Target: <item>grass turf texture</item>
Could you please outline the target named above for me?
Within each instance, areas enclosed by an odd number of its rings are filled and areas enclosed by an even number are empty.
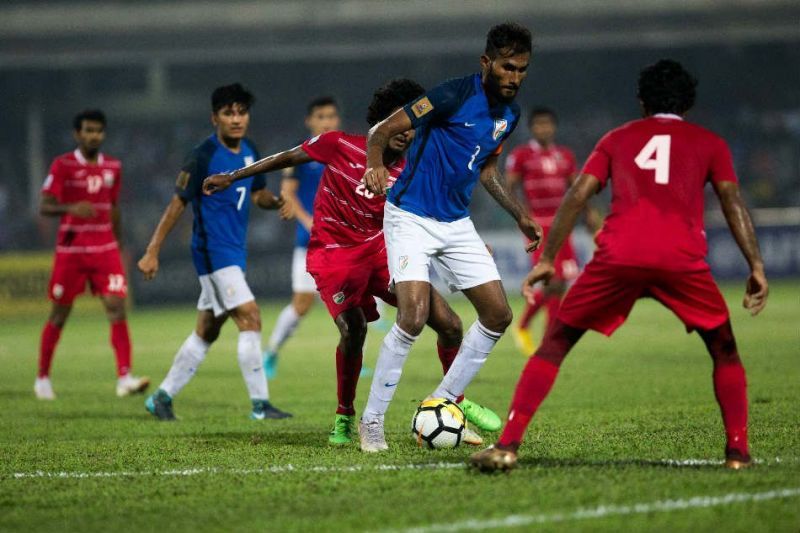
[[[740,308],[741,286],[730,286],[725,290],[750,385],[752,453],[766,462],[744,472],[728,472],[717,466],[670,467],[650,462],[665,459],[722,459],[723,431],[711,385],[711,365],[699,337],[686,335],[677,319],[653,301],[640,301],[627,324],[610,340],[590,332],[566,361],[553,391],[530,428],[522,453],[522,468],[510,475],[482,476],[457,468],[384,470],[378,465],[462,463],[473,448],[434,452],[417,448],[409,432],[414,407],[441,379],[432,334],[426,333],[414,347],[386,422],[390,453],[365,456],[354,445],[333,449],[326,443],[336,404],[334,369],[335,328],[321,306],[317,306],[282,352],[278,378],[269,384],[274,404],[295,414],[291,420],[255,422],[248,420],[249,403],[237,364],[235,327],[229,323],[195,378],[175,401],[178,423],[159,423],[143,410],[143,396],[118,400],[114,395],[114,364],[107,338],[108,328],[96,302],[85,298],[68,324],[57,352],[52,377],[58,400],[50,404],[36,401],[32,390],[42,316],[3,319],[0,336],[0,530],[306,530],[376,530],[507,517],[513,514],[571,513],[577,509],[800,487],[799,387],[800,379],[800,283],[775,283],[766,313],[753,320]],[[796,530],[800,524],[800,497],[671,511],[544,523],[542,530]],[[131,314],[135,371],[152,377],[156,387],[194,323],[194,311],[190,306],[178,309],[136,309]],[[506,334],[467,393],[504,414],[524,361]],[[14,478],[14,473],[49,472],[133,472],[138,476],[74,478]],[[364,363],[373,367],[382,332],[370,331]],[[453,301],[467,328],[475,316],[465,300]],[[264,324],[270,328],[282,303],[264,306]],[[360,384],[357,407],[363,407],[371,380],[365,377]],[[194,475],[163,475],[160,471],[206,469]],[[295,470],[262,471],[266,467],[288,465]]]

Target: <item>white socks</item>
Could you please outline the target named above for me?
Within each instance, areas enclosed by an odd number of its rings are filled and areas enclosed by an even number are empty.
[[[489,354],[503,333],[494,332],[484,327],[480,322],[476,320],[465,335],[455,360],[439,385],[431,396],[435,398],[445,398],[453,401],[464,393],[466,388],[484,364]]]
[[[160,386],[171,398],[179,393],[191,379],[204,359],[208,351],[210,345],[206,342],[193,331],[180,348],[177,353],[173,363],[167,375]]]
[[[239,333],[238,346],[238,359],[240,367],[249,395],[252,400],[265,400],[269,399],[267,382],[263,366],[261,350],[261,334],[257,331],[243,331]]]
[[[418,337],[410,335],[404,331],[395,323],[382,342],[371,386],[368,402],[362,417],[363,422],[368,422],[383,417],[393,397],[402,373],[402,369],[412,346]]]
[[[281,346],[293,333],[300,321],[300,317],[297,313],[292,304],[290,302],[281,312],[276,322],[268,343],[267,347],[269,351],[276,353]]]

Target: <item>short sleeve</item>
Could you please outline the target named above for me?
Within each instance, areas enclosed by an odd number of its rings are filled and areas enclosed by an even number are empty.
[[[410,103],[403,108],[415,129],[436,120],[445,119],[454,114],[461,106],[466,98],[466,93],[472,82],[472,77],[461,79],[449,80],[441,84]]]
[[[313,159],[319,162],[327,164],[332,160],[337,150],[338,142],[341,137],[341,132],[335,131],[330,131],[307,140],[301,145],[303,150]]]
[[[175,193],[182,199],[188,202],[200,194],[202,183],[205,177],[205,171],[201,162],[199,150],[195,149],[188,155],[183,164],[176,180]]]
[[[599,180],[602,187],[605,187],[610,176],[611,160],[611,155],[609,149],[610,144],[609,139],[609,134],[606,134],[597,144],[588,158],[582,170],[581,174],[588,174],[593,176]]]
[[[519,147],[511,151],[505,162],[505,167],[506,173],[513,174],[521,174],[523,165],[522,148],[523,147]]]
[[[58,160],[54,160],[52,163],[47,176],[42,187],[42,193],[53,196],[60,202],[62,199],[64,176],[63,175],[63,168]]]
[[[710,182],[717,183],[727,181],[737,183],[738,179],[736,175],[730,150],[726,142],[719,138],[715,146],[712,155],[708,178]]]

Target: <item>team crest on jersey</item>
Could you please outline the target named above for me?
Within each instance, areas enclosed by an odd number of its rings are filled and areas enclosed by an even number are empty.
[[[412,105],[412,111],[416,118],[420,118],[432,110],[433,106],[428,97],[423,97]]]
[[[335,293],[332,298],[334,302],[338,305],[343,303],[345,301],[346,297],[344,293],[345,292],[340,291],[340,292]]]
[[[102,173],[103,181],[105,186],[109,188],[113,186],[114,182],[114,172],[111,170],[104,170]]]
[[[406,255],[404,255],[399,257],[399,268],[401,272],[403,271],[407,268],[409,261],[409,257]]]
[[[496,142],[507,130],[508,126],[508,121],[505,119],[496,119],[494,122],[493,138]]]
[[[190,174],[185,171],[181,171],[178,176],[176,182],[176,186],[184,191],[187,187],[190,179]]]
[[[254,163],[254,157],[250,155],[248,155],[244,157],[244,160],[245,166],[248,166]]]

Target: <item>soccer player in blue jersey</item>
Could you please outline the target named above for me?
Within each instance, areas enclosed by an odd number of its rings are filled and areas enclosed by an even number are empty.
[[[267,378],[272,379],[276,375],[279,349],[293,333],[302,318],[306,315],[313,305],[317,291],[313,277],[306,271],[306,258],[313,218],[313,208],[314,200],[325,165],[314,160],[285,170],[281,184],[281,194],[287,201],[280,211],[283,218],[297,218],[295,246],[293,253],[291,274],[293,295],[291,303],[282,310],[278,317],[264,352],[264,366]],[[305,124],[312,138],[330,131],[338,130],[340,126],[339,108],[335,99],[329,96],[314,98],[308,105]]]
[[[238,360],[252,404],[251,418],[259,420],[292,416],[271,406],[261,355],[261,324],[259,308],[245,279],[246,259],[246,235],[251,203],[263,209],[279,209],[284,201],[274,196],[266,187],[264,175],[254,176],[213,197],[203,195],[201,189],[203,179],[210,174],[229,171],[251,164],[260,158],[254,144],[245,137],[250,118],[249,111],[255,98],[238,83],[217,88],[212,95],[212,121],[216,131],[191,151],[178,176],[174,196],[165,211],[138,266],[146,280],[154,279],[159,267],[158,256],[163,243],[190,201],[194,216],[191,251],[201,288],[199,300],[197,325],[178,351],[169,372],[157,391],[146,400],[146,409],[160,420],[175,420],[171,401],[189,382],[204,359],[212,343],[218,338],[222,326],[230,315],[239,329]]]
[[[391,115],[370,130],[364,180],[369,190],[377,194],[387,194],[384,228],[390,273],[398,301],[397,321],[382,343],[367,405],[360,423],[361,449],[370,453],[387,449],[383,427],[384,415],[396,389],[407,356],[428,318],[430,294],[429,268],[432,264],[451,290],[463,292],[476,309],[478,318],[466,334],[454,362],[432,396],[455,401],[481,368],[492,349],[512,320],[512,314],[494,261],[470,220],[468,208],[475,184],[479,181],[500,205],[512,215],[520,229],[530,240],[527,251],[535,250],[541,238],[541,228],[507,189],[498,167],[498,159],[503,141],[511,134],[520,119],[520,109],[513,101],[527,72],[532,47],[530,31],[518,24],[504,23],[489,30],[484,54],[480,58],[481,72],[445,82]],[[412,128],[416,130],[404,171],[388,192],[386,186],[389,174],[382,161],[382,155],[391,137]]]

